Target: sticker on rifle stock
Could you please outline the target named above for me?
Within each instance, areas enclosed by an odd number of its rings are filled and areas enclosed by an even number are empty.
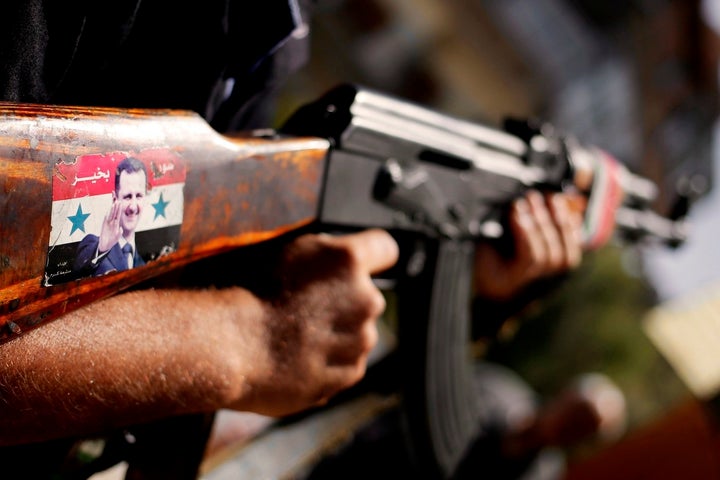
[[[116,152],[78,156],[73,163],[59,162],[54,166],[52,193],[51,229],[44,284],[48,286],[83,278],[98,276],[142,266],[176,250],[178,244],[183,216],[184,197],[183,192],[186,176],[185,166],[180,157],[168,149],[150,149],[137,152]]]

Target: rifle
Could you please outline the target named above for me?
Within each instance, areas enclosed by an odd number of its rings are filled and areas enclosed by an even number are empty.
[[[234,136],[219,135],[198,115],[184,111],[42,106],[0,103],[0,212],[4,233],[0,239],[0,339],[6,341],[70,311],[196,261],[240,247],[256,244],[308,227],[326,231],[382,227],[396,235],[401,244],[401,263],[393,272],[394,289],[398,297],[399,345],[409,369],[404,389],[414,451],[440,479],[451,476],[476,433],[477,408],[473,406],[467,348],[472,257],[476,241],[503,237],[503,215],[511,201],[531,188],[549,190],[577,189],[588,195],[588,243],[599,246],[614,231],[631,242],[654,240],[676,248],[686,238],[684,211],[669,219],[654,212],[651,207],[657,193],[654,183],[631,173],[600,150],[585,147],[542,124],[510,122],[505,132],[451,117],[405,101],[346,84],[299,110],[279,131],[256,131]],[[128,155],[144,162],[152,188],[154,216],[139,232],[138,246],[147,262],[142,266],[97,277],[73,267],[75,251],[99,214],[94,208],[105,200],[113,187],[111,171]]]

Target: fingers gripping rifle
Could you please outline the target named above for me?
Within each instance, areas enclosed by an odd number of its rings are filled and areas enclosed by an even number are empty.
[[[8,340],[77,308],[194,261],[239,247],[256,243],[310,226],[326,230],[378,227],[390,229],[401,242],[401,263],[393,273],[399,302],[400,344],[408,363],[405,401],[418,457],[428,459],[439,477],[450,477],[476,432],[477,408],[473,402],[467,353],[472,255],[477,240],[503,237],[502,217],[510,202],[531,188],[558,190],[575,187],[589,194],[588,241],[602,239],[610,235],[614,202],[624,203],[614,218],[618,231],[631,240],[655,239],[673,246],[682,242],[685,234],[682,218],[666,219],[649,210],[655,187],[596,151],[548,133],[547,127],[521,126],[514,132],[504,132],[452,118],[403,101],[346,85],[301,110],[287,122],[280,135],[251,133],[234,137],[218,135],[199,116],[186,112],[0,104],[0,339]],[[89,235],[97,235],[113,190],[114,169],[128,156],[144,163],[152,208],[138,226],[137,247],[144,260],[130,270],[109,266],[99,276],[89,271],[111,257],[95,258],[78,270],[75,253]]]
[[[478,432],[480,407],[473,394],[472,365],[469,352],[472,269],[475,242],[485,239],[498,239],[504,235],[503,218],[510,202],[531,189],[558,191],[575,190],[588,195],[585,219],[585,244],[592,249],[604,244],[614,231],[627,242],[655,241],[677,248],[687,235],[683,218],[665,218],[650,210],[657,192],[654,183],[631,173],[604,152],[559,136],[549,126],[509,120],[505,132],[453,118],[406,102],[346,85],[299,111],[286,125],[286,131],[301,134],[313,133],[333,140],[320,218],[324,224],[357,227],[380,226],[397,233],[405,257],[395,278],[399,324],[399,346],[402,368],[407,436],[415,459],[424,473],[436,478],[452,478]]]

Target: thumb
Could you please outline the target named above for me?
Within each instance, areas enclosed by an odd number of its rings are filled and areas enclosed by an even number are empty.
[[[379,273],[395,265],[399,257],[399,246],[393,237],[387,231],[380,229],[370,229],[355,233],[328,238],[328,242],[344,247],[353,252],[355,257],[359,264],[371,274]]]

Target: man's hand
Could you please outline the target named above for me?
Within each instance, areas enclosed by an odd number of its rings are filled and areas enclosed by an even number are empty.
[[[253,396],[249,410],[270,415],[282,415],[323,403],[330,397],[360,380],[365,373],[367,357],[377,340],[376,320],[386,307],[384,297],[371,281],[371,275],[391,267],[398,259],[398,247],[390,235],[382,230],[371,230],[346,236],[306,235],[297,239],[286,248],[280,267],[282,278],[282,294],[266,302],[266,317],[262,322],[266,342],[265,355],[248,360],[268,362],[267,369],[260,369],[257,378],[248,377]]]
[[[514,202],[509,219],[511,233],[514,239],[514,255],[510,258],[506,258],[491,245],[485,243],[478,246],[475,258],[475,294],[496,301],[508,301],[526,286],[537,279],[562,273],[578,266],[582,257],[582,217],[573,204],[573,198],[566,194],[552,194],[545,196],[536,191],[530,191],[525,198],[520,198]]]
[[[398,257],[398,247],[390,235],[383,231],[375,230],[341,237],[313,235],[298,238],[286,248],[281,267],[284,292],[275,299],[261,298],[242,287],[190,289],[159,288],[134,291],[93,303],[3,345],[0,349],[0,368],[4,373],[0,393],[6,408],[0,410],[0,444],[11,444],[93,433],[183,413],[210,412],[225,407],[277,416],[293,413],[326,401],[330,396],[358,381],[365,372],[367,357],[377,338],[376,319],[384,307],[384,299],[371,280],[371,274],[392,266]]]
[[[117,244],[122,234],[122,229],[120,225],[121,207],[122,207],[121,202],[113,199],[113,204],[103,220],[98,246],[98,253],[104,253],[108,251],[116,244]]]

